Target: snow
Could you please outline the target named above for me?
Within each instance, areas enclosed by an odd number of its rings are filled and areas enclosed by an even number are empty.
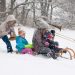
[[[47,58],[40,55],[41,56],[34,56],[26,54],[24,55],[18,54],[12,53],[14,54],[8,53],[6,53],[6,46],[4,42],[0,39],[0,75],[75,75],[75,59],[72,60],[66,59],[60,57],[56,60],[55,60],[51,58]],[[60,47],[64,47],[62,48],[68,47],[74,49],[75,49],[75,43],[64,39],[57,36],[56,36],[55,40],[59,42],[60,43]],[[31,28],[23,27],[19,27],[22,28],[26,33],[26,37],[30,44],[31,43],[32,43],[31,39],[32,40],[33,33],[35,29]],[[57,32],[58,33],[59,33],[63,35],[74,39],[75,37],[74,32],[75,34],[75,31],[71,30],[62,30],[61,33],[58,29]],[[13,49],[16,50],[15,45],[16,45],[15,41],[11,41],[12,45],[13,45]],[[15,29],[17,35],[17,26]]]

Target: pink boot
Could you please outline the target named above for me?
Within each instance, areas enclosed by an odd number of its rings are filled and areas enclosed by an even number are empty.
[[[26,49],[23,49],[21,53],[24,54],[26,54],[27,53],[32,55],[32,49],[28,48],[24,48]]]

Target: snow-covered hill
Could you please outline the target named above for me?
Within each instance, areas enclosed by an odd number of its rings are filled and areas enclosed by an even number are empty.
[[[66,59],[62,58],[59,57],[57,60],[53,60],[52,58],[46,58],[40,55],[41,56],[34,56],[26,54],[24,55],[17,54],[13,53],[14,54],[8,53],[6,53],[6,46],[2,40],[0,38],[0,75],[75,75],[75,59],[71,60]],[[59,41],[60,47],[64,47],[62,48],[68,47],[74,49],[75,49],[75,43],[64,39],[60,37],[56,36],[55,40],[58,41]],[[31,39],[32,40],[33,33],[35,29],[24,27],[21,28],[26,32],[26,37],[30,44],[31,43],[32,43]],[[57,32],[58,33],[59,33],[66,36],[70,37],[74,39],[75,37],[74,32],[75,34],[75,31],[67,30],[62,30],[61,33],[58,29]],[[13,45],[13,49],[16,50],[15,45],[16,45],[15,41],[11,41],[12,45]],[[17,26],[15,29],[17,35]]]

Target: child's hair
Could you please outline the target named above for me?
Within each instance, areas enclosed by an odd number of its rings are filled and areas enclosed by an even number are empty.
[[[20,33],[25,33],[23,30],[19,29],[18,30],[18,35],[22,34]]]

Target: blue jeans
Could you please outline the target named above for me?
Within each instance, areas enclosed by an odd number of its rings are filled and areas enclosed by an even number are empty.
[[[2,36],[2,40],[6,43],[7,47],[7,51],[10,52],[14,51],[13,50],[10,42],[7,35],[3,35],[5,36]]]

